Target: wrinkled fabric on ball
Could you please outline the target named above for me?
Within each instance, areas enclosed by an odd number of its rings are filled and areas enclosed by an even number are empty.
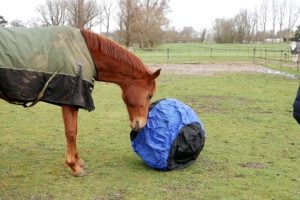
[[[198,156],[204,145],[205,137],[205,131],[202,123],[197,115],[190,107],[175,99],[165,99],[157,102],[151,108],[148,115],[148,120],[146,126],[140,131],[136,135],[132,140],[132,146],[134,150],[144,161],[149,167],[161,170],[167,170],[179,168],[183,168],[190,165]],[[188,154],[189,158],[192,151],[196,155],[192,155],[192,159],[186,159],[183,157]],[[185,154],[185,151],[189,151],[189,153]],[[180,153],[175,155],[178,151]]]

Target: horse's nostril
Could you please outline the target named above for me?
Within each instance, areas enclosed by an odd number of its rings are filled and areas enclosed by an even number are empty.
[[[139,131],[140,128],[139,121],[135,121],[135,126],[133,130],[135,131]]]

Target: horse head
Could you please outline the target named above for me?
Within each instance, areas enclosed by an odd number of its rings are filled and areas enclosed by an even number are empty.
[[[106,82],[116,83],[121,87],[123,100],[126,105],[128,111],[130,122],[130,126],[133,130],[137,131],[146,125],[148,112],[151,98],[154,94],[156,87],[156,83],[155,79],[160,75],[160,69],[153,73],[138,57],[117,43],[109,39],[86,30],[80,30],[85,40],[94,62],[97,73],[96,80]]]
[[[155,92],[156,88],[156,79],[160,73],[160,69],[155,72],[146,78],[140,79],[131,79],[127,81],[123,84],[121,84],[122,92],[122,96],[123,100],[126,105],[129,114],[130,126],[132,130],[137,131],[141,129],[146,125],[149,108],[151,100]]]

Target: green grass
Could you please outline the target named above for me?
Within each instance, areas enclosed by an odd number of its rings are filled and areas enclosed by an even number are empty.
[[[271,44],[273,43],[268,43],[262,44],[264,43],[258,44],[260,43],[252,44],[238,44],[240,43],[232,44],[220,44],[202,43],[164,43],[166,44],[162,44],[159,48],[175,48],[180,49],[178,48],[185,49],[186,49],[187,46],[191,47],[195,47],[222,48],[235,48],[233,49],[239,48],[243,49],[244,48],[248,48],[271,49],[280,49],[285,50],[290,48],[289,43],[277,43]]]
[[[245,62],[252,62],[270,67],[277,70],[283,71],[300,76],[300,64],[291,63],[292,58],[290,52],[290,48],[288,43],[268,44],[213,44],[191,43],[173,43],[171,44],[164,44],[151,50],[134,49],[134,53],[144,61],[144,62],[157,64],[158,63],[178,64],[191,63],[222,63]]]
[[[215,76],[196,76],[164,75],[159,78],[158,92],[154,100],[167,97],[174,97],[191,106],[199,115],[206,129],[207,135],[206,144],[197,161],[190,167],[179,171],[161,172],[149,169],[132,150],[130,144],[127,112],[122,102],[119,88],[111,84],[97,83],[93,94],[96,107],[96,111],[89,113],[85,111],[80,111],[79,124],[78,149],[88,165],[87,176],[82,178],[74,178],[63,165],[64,159],[65,143],[60,108],[52,105],[40,103],[29,110],[0,101],[0,200],[21,199],[40,200],[65,199],[86,199],[90,200],[101,199],[209,199],[276,199],[281,200],[300,199],[300,140],[299,133],[300,127],[292,117],[291,107],[299,81],[271,75],[251,74],[224,74]]]
[[[282,60],[283,64],[290,64],[291,59],[290,48],[288,43],[269,44],[213,44],[191,43],[173,43],[171,44],[164,44],[151,50],[134,49],[134,53],[138,55],[144,62],[151,63],[193,63],[206,62],[217,61],[221,62],[244,61],[259,61],[264,62],[265,57],[268,62],[276,60],[278,61]]]

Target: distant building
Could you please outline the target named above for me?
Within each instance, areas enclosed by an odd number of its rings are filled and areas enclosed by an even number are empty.
[[[281,38],[273,38],[275,39],[271,38],[266,38],[265,41],[265,43],[279,43],[283,42],[283,39]]]

